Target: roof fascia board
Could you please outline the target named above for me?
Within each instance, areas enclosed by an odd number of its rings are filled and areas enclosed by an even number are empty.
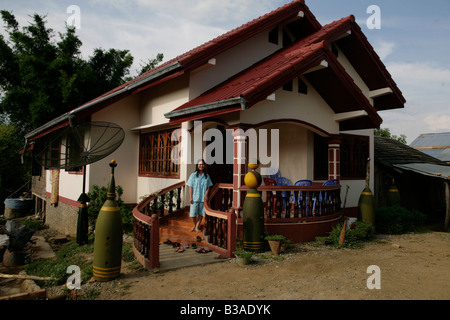
[[[364,110],[357,110],[359,111],[355,111],[340,113],[334,115],[334,120],[338,122],[339,122],[352,119],[361,117],[366,116],[368,115],[366,111]]]
[[[188,108],[177,110],[172,111],[163,115],[167,118],[171,118],[183,116],[201,112],[207,112],[218,109],[235,105],[240,105],[242,110],[246,109],[247,101],[242,97],[238,97],[209,103],[195,106]]]
[[[71,117],[81,113],[92,107],[125,93],[134,90],[140,86],[159,78],[169,74],[169,73],[182,67],[182,66],[179,62],[175,62],[143,78],[124,87],[119,90],[112,92],[100,98],[87,103],[62,115],[58,117],[38,128],[25,135],[26,140],[32,139],[36,139],[38,134],[40,137],[48,133],[51,128],[66,121]]]
[[[368,41],[367,38],[363,33],[360,27],[356,23],[352,23],[352,28],[351,26],[352,33],[358,40],[364,48],[371,60],[377,67],[380,71],[383,76],[391,89],[393,90],[393,94],[395,94],[399,100],[405,103],[406,99],[404,98],[402,93],[395,83],[385,65],[383,64],[371,45]]]
[[[385,87],[387,88],[382,88],[377,90],[373,90],[368,93],[370,94],[368,94],[370,98],[376,98],[385,95],[393,93],[393,91],[391,87]]]
[[[354,82],[350,75],[344,69],[333,54],[328,52],[328,58],[333,62],[329,65],[335,73],[350,91],[356,100],[360,102],[362,109],[366,111],[371,119],[378,126],[381,124],[382,120],[375,109],[364,95],[361,90]]]

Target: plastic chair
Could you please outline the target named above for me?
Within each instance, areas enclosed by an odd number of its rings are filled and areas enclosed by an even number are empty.
[[[338,181],[336,180],[338,179],[331,179],[333,180],[328,180],[326,181],[322,184],[323,186],[336,185]],[[320,191],[320,196],[319,200],[321,204],[322,202],[322,200],[326,203],[328,199],[327,196],[327,191],[325,191],[324,194],[324,198],[322,199],[322,195]]]
[[[299,181],[295,182],[294,186],[310,186],[312,185],[312,181],[310,180],[297,180]]]
[[[307,204],[308,203],[309,197],[309,193],[308,191],[300,191],[299,194],[297,201],[300,208],[300,212],[302,215],[303,211],[303,208],[301,204],[301,203],[303,199],[303,193],[305,192],[306,194],[305,200]],[[310,180],[297,180],[299,181],[295,182],[294,186],[310,186],[312,185],[312,181]],[[309,208],[307,205],[306,207],[306,211],[307,216],[309,212]]]
[[[285,216],[287,216],[288,212],[288,210],[286,210],[288,203],[289,200],[288,200],[291,196],[289,191],[289,196],[287,191],[281,191],[283,209],[285,209]],[[290,184],[290,180],[284,177],[276,177],[275,180],[278,186],[289,186]]]
[[[274,212],[276,207],[275,208],[276,201],[273,200],[276,199],[276,192],[274,191],[271,192],[267,192],[266,197],[266,201],[265,206],[267,209],[267,205],[269,202],[273,204],[272,206],[272,210],[269,212]],[[263,178],[264,184],[267,186],[276,186],[277,184],[275,180],[271,178]]]
[[[336,185],[337,183],[337,179],[332,179],[334,180],[329,180],[325,181],[322,185],[324,186],[329,185]]]
[[[273,175],[269,175],[269,178],[274,179],[274,180],[279,177],[281,177],[281,174],[279,170],[276,170],[278,171],[274,174]]]

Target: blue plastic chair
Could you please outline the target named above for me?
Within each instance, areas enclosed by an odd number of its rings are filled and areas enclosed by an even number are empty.
[[[332,179],[334,180],[329,180],[325,181],[322,185],[324,186],[329,185],[336,185],[337,183],[337,179]]]
[[[310,186],[312,185],[312,181],[310,180],[297,180],[299,181],[295,182],[294,186]]]
[[[312,185],[312,181],[310,180],[297,180],[299,181],[295,182],[294,186],[310,186]],[[300,211],[301,215],[303,213],[303,209],[301,205],[301,201],[303,200],[303,194],[305,191],[300,191],[299,193],[299,197],[297,200],[300,207]],[[306,191],[306,193],[305,201],[308,201],[309,199],[309,192]],[[306,211],[307,216],[309,212],[309,209],[310,208],[306,207],[307,213]]]
[[[276,177],[274,180],[276,181],[277,185],[282,186],[289,186],[290,184],[290,180],[284,177]],[[282,191],[281,193],[283,201],[282,204],[284,209],[286,209],[286,206],[288,205],[288,198],[290,198],[290,194],[288,197],[288,192],[286,191]],[[286,210],[286,214],[287,214],[287,210]]]
[[[326,181],[322,184],[323,186],[336,185],[338,181],[336,180],[338,179],[331,179],[333,180],[328,180]],[[328,196],[326,191],[324,192],[325,194],[323,199],[326,203],[327,199],[327,195]],[[322,202],[322,197],[320,192],[320,200],[318,201]]]

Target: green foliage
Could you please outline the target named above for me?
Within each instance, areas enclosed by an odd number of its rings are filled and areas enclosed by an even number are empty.
[[[70,275],[67,272],[67,268],[72,265],[75,265],[79,267],[81,271],[81,281],[87,281],[93,276],[92,267],[92,262],[85,258],[84,254],[93,254],[93,243],[82,246],[79,246],[74,240],[66,243],[58,250],[54,259],[41,259],[33,261],[25,266],[25,270],[28,274],[43,277],[52,277],[58,280],[38,281],[38,285],[47,286],[60,285],[66,283],[67,279]]]
[[[97,185],[93,185],[92,190],[88,194],[90,200],[88,208],[88,214],[89,224],[92,231],[95,229],[95,224],[99,213],[103,205],[107,198],[107,187],[100,187]],[[117,203],[120,209],[122,216],[123,228],[125,233],[132,232],[133,226],[134,221],[131,208],[125,204],[123,202],[120,198],[123,193],[123,188],[120,186],[116,186],[116,190],[118,195]]]
[[[281,235],[267,235],[266,237],[265,235],[265,240],[271,241],[272,240],[280,240],[284,241],[286,240],[285,236]]]
[[[41,230],[45,228],[46,228],[42,220],[35,219],[29,218],[27,218],[19,222],[24,225],[28,228],[35,231]]]
[[[0,111],[26,133],[54,118],[120,85],[128,80],[129,70],[134,60],[128,50],[104,49],[96,48],[88,60],[83,60],[80,50],[82,43],[76,34],[74,27],[66,27],[65,33],[59,33],[59,40],[55,40],[55,32],[51,29],[46,27],[46,17],[34,14],[28,26],[19,29],[19,24],[12,13],[2,10],[1,14],[5,27],[6,38],[0,33]],[[163,54],[158,54],[156,59],[150,60],[143,68],[149,70],[162,60]]]
[[[0,122],[0,201],[1,199],[0,208],[1,206],[0,214],[3,214],[3,201],[14,192],[18,190],[28,179],[27,173],[21,163],[19,150],[23,147],[23,140],[20,135],[20,131],[17,126],[10,124]]]
[[[385,129],[379,128],[381,129],[375,129],[374,134],[376,136],[384,137],[389,138],[395,140],[404,144],[407,144],[406,137],[407,139],[406,135],[402,134],[399,137],[395,135],[392,135],[389,128],[383,128]]]
[[[363,243],[372,240],[375,234],[375,230],[371,223],[363,221],[356,221],[349,226],[351,227],[346,229],[345,239],[344,243],[341,247],[350,248],[357,248],[361,247]],[[340,223],[332,228],[332,230],[328,237],[316,237],[316,242],[321,243],[335,247],[340,247],[339,242],[340,235],[344,224]]]
[[[139,74],[140,75],[152,69],[153,69],[163,60],[164,56],[162,53],[158,53],[155,59],[148,59],[147,63],[145,65],[141,65],[141,70]]]
[[[252,258],[253,254],[253,253],[248,251],[242,250],[236,250],[234,253],[235,256],[243,258],[249,260]]]
[[[389,234],[400,234],[408,232],[415,231],[424,223],[426,219],[426,215],[419,212],[415,210],[409,210],[401,206],[392,206],[388,207],[381,207],[376,210],[376,229],[378,233]]]

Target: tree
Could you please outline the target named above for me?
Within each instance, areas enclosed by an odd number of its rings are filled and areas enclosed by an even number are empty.
[[[378,129],[375,129],[374,134],[376,136],[384,137],[389,138],[395,140],[404,144],[407,144],[407,139],[406,135],[402,134],[399,137],[395,135],[392,135],[389,128],[380,129],[382,128]]]
[[[155,68],[163,59],[164,55],[162,53],[158,53],[156,57],[157,58],[149,59],[145,65],[141,65],[141,71],[139,72],[139,76],[140,75],[150,70]]]
[[[81,58],[80,49],[82,43],[76,35],[74,27],[67,27],[64,34],[59,33],[60,41],[54,41],[54,31],[46,27],[45,17],[35,14],[31,23],[19,31],[19,25],[13,14],[7,11],[1,11],[2,18],[5,23],[9,40],[0,35],[0,110],[5,118],[18,126],[23,132],[27,132],[68,111],[102,94],[123,83],[129,73],[129,69],[133,62],[133,58],[128,50],[104,49],[95,49],[93,55],[86,61]]]
[[[30,178],[21,162],[20,150],[23,146],[23,135],[47,122],[120,85],[126,81],[133,59],[128,50],[105,49],[95,49],[92,56],[87,60],[83,60],[80,50],[82,43],[75,33],[75,27],[67,27],[65,33],[59,33],[59,41],[54,40],[55,34],[52,29],[46,27],[45,17],[34,13],[32,22],[27,26],[19,29],[19,24],[12,13],[5,11],[0,11],[2,19],[5,23],[6,37],[0,34],[0,195],[0,215],[2,210],[3,199]],[[157,58],[152,60],[144,67],[148,70],[156,66],[163,58],[162,54],[158,54]]]
[[[16,126],[9,124],[3,123],[0,121],[0,197],[1,201],[0,206],[0,214],[2,214],[4,209],[4,199],[8,197],[27,181],[25,170],[21,164],[20,158],[20,154],[18,151],[23,145],[23,140]]]

